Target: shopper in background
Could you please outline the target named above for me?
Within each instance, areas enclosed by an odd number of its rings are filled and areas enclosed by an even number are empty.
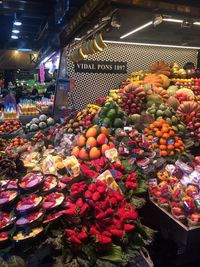
[[[5,102],[4,100],[5,104],[5,107],[7,107],[11,106],[17,108],[17,105],[15,96],[13,91],[11,90],[13,89],[9,89],[8,92],[8,93],[5,97]]]
[[[34,88],[31,93],[29,97],[32,101],[33,99],[34,101],[39,99],[39,94],[37,89],[35,88]]]

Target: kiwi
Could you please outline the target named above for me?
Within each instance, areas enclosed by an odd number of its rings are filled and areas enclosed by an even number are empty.
[[[79,123],[78,122],[74,122],[72,126],[74,127],[72,128],[76,128],[79,127]]]
[[[74,122],[74,119],[70,119],[69,122],[71,124],[75,123]]]

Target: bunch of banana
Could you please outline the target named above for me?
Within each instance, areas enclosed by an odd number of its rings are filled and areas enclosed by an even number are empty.
[[[98,52],[102,52],[107,46],[103,40],[102,34],[99,32],[95,37],[95,38],[84,41],[79,49],[75,49],[75,50],[71,52],[70,57],[70,58],[73,62],[77,62],[82,60],[87,59],[88,55],[92,55]]]
[[[77,49],[73,50],[70,54],[70,57],[71,61],[75,62],[79,62],[79,61],[87,59],[88,56],[87,55],[83,53],[82,48]]]

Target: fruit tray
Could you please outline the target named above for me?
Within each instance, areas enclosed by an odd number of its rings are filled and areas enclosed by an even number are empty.
[[[187,226],[180,221],[174,218],[172,214],[167,211],[163,208],[161,207],[155,202],[151,199],[150,201],[158,208],[163,212],[169,217],[173,220],[179,225],[186,231],[190,231],[192,230],[199,229],[200,231],[200,225],[198,226],[190,226],[192,227]]]

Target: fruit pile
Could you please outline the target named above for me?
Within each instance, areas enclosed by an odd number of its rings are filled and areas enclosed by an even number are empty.
[[[100,109],[101,108],[97,105],[92,104],[88,104],[85,109],[84,109],[78,113],[76,117],[77,117],[78,121],[82,121],[83,123],[83,128],[86,129],[92,125],[93,124],[92,121],[93,119]]]
[[[121,108],[113,101],[107,101],[103,107],[101,109],[98,114],[98,115],[93,122],[96,124],[100,124],[99,123],[103,126],[109,128],[121,128],[124,126],[125,120],[125,115]]]
[[[21,124],[19,120],[9,120],[5,121],[1,126],[0,124],[0,134],[9,134],[16,131],[21,128]]]
[[[190,137],[194,138],[196,141],[200,140],[200,113],[198,114],[196,114],[196,116],[192,118],[190,122],[189,123],[188,122],[187,129],[189,132]]]
[[[138,84],[131,84],[126,86],[121,94],[121,99],[120,106],[124,111],[127,115],[138,113],[139,114],[141,113],[144,107],[145,92],[144,91],[142,87],[137,85]]]
[[[177,136],[172,128],[165,120],[161,119],[157,121],[155,121],[146,128],[145,129],[146,135],[148,139],[151,143],[151,145],[153,149],[157,149],[160,151],[160,155],[163,157],[170,156],[174,156],[177,152],[180,153],[184,151],[184,146],[182,140]]]
[[[186,126],[181,122],[180,118],[176,116],[176,113],[173,108],[170,107],[166,104],[161,104],[157,107],[154,105],[147,109],[147,112],[153,115],[155,119],[156,120],[163,119],[165,120],[167,124],[169,124],[172,128],[177,134],[181,135],[185,132],[186,128]]]
[[[38,117],[40,118],[33,118],[30,122],[26,124],[26,131],[30,132],[34,132],[40,130],[47,129],[49,127],[54,125],[55,123],[54,119],[50,117],[48,117],[44,114],[43,114]]]
[[[72,155],[76,156],[79,159],[84,160],[88,160],[88,159],[92,160],[100,158],[101,156],[105,154],[105,151],[116,146],[114,144],[110,139],[109,132],[107,128],[106,127],[102,127],[98,128],[93,126],[87,130],[85,134],[80,134],[77,139],[77,146],[73,147],[72,151]]]
[[[199,206],[200,197],[198,193],[199,189],[197,184],[196,186],[193,179],[193,184],[190,184],[191,178],[195,176],[195,169],[182,162],[178,161],[173,165],[166,165],[164,169],[160,170],[157,174],[158,184],[150,184],[150,188],[149,192],[152,199],[160,206],[171,213],[174,218],[189,226],[196,226],[200,225],[200,216],[199,212],[200,204]],[[179,182],[183,180],[183,183]]]
[[[120,104],[122,101],[120,92],[121,94],[123,91],[123,89],[111,89],[109,92],[108,96],[107,97],[107,101],[112,101],[110,102],[114,101],[118,104]]]
[[[66,125],[62,128],[66,130],[66,133],[72,133],[76,134],[81,132],[89,127],[93,124],[92,121],[93,119],[100,109],[101,108],[97,105],[93,104],[88,104],[85,108],[76,114],[76,116],[73,116],[73,119],[71,116],[66,120],[65,124]]]

